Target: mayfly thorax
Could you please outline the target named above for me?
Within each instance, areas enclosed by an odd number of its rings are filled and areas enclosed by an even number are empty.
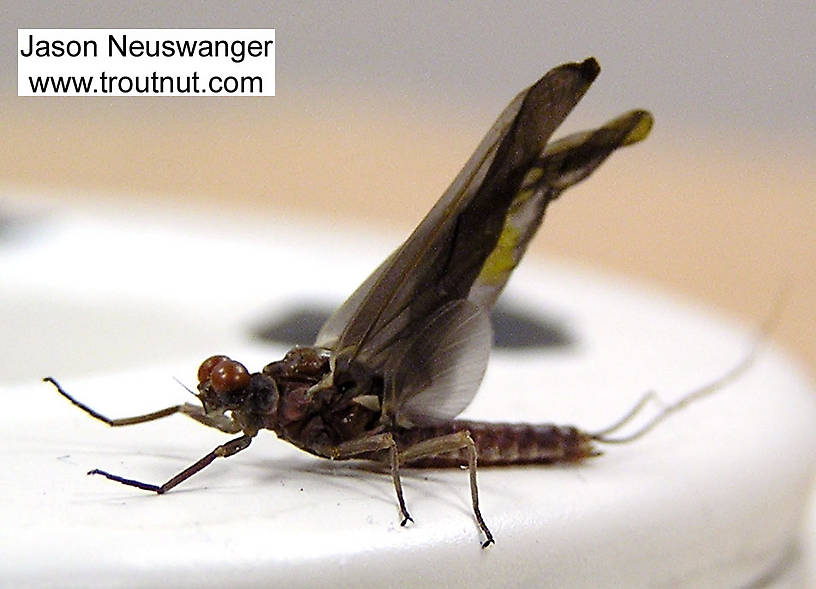
[[[643,140],[652,128],[652,116],[644,110],[629,111],[599,127],[549,142],[552,134],[584,94],[600,71],[595,59],[558,66],[520,94],[503,111],[457,177],[408,239],[392,253],[325,323],[312,347],[298,347],[254,374],[240,363],[221,355],[206,359],[198,370],[198,405],[186,403],[132,418],[110,419],[71,397],[54,379],[46,378],[66,398],[93,417],[112,426],[132,425],[180,413],[206,425],[237,436],[159,486],[96,470],[90,471],[117,482],[162,494],[215,461],[246,449],[260,430],[267,429],[306,452],[330,459],[370,459],[389,466],[404,526],[411,519],[403,497],[399,470],[404,466],[439,467],[460,465],[468,468],[473,511],[487,546],[494,541],[479,509],[476,465],[504,465],[579,461],[598,454],[597,444],[630,441],[687,403],[711,391],[742,368],[738,367],[716,382],[666,407],[639,432],[626,438],[614,436],[614,431],[642,407],[643,401],[615,425],[602,432],[588,432],[572,426],[485,423],[454,419],[472,400],[482,379],[491,347],[490,311],[542,221],[547,205],[569,187],[589,176],[614,150]]]

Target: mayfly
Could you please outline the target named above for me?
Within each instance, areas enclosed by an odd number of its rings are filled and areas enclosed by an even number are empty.
[[[222,355],[207,358],[198,369],[197,396],[202,406],[186,403],[136,417],[111,420],[70,396],[53,378],[45,378],[67,399],[93,417],[112,426],[133,425],[179,413],[235,436],[159,486],[94,469],[88,473],[162,495],[221,457],[229,457],[247,448],[260,430],[267,429],[306,452],[332,460],[369,459],[389,466],[403,525],[412,520],[404,499],[399,470],[404,466],[429,467],[467,466],[469,474],[472,508],[486,546],[495,541],[478,508],[477,465],[502,465],[580,461],[598,454],[597,443],[628,441],[639,435],[615,438],[612,434],[643,405],[643,401],[613,427],[594,434],[572,426],[488,423],[455,419],[470,403],[482,380],[491,347],[490,311],[542,221],[547,205],[569,187],[589,176],[615,149],[641,141],[649,134],[653,120],[648,112],[636,109],[595,128],[548,143],[552,134],[578,102],[601,70],[595,58],[554,68],[510,102],[456,178],[408,239],[372,273],[323,325],[313,346],[292,348],[283,358],[252,374],[240,363]],[[701,389],[658,414],[642,431],[705,391]]]

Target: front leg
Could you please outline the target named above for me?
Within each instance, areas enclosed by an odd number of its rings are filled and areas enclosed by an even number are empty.
[[[98,469],[91,470],[88,475],[102,475],[108,479],[122,484],[157,493],[162,494],[168,491],[197,473],[210,464],[218,457],[229,457],[247,448],[253,440],[251,436],[243,435],[217,447],[212,451],[161,485],[157,485],[126,478]]]
[[[232,416],[207,414],[202,407],[188,403],[172,406],[150,413],[132,417],[122,418],[109,418],[76,399],[64,390],[56,380],[50,377],[46,377],[42,380],[51,384],[56,388],[57,392],[77,407],[92,417],[112,427],[118,427],[138,424],[156,420],[178,413],[185,415],[204,425],[218,429],[226,433],[237,433],[241,431],[240,425],[234,420]]]
[[[409,520],[413,523],[413,519],[408,512],[405,504],[399,471],[400,458],[398,448],[391,432],[384,432],[352,440],[324,449],[323,452],[328,458],[341,460],[353,458],[386,450],[389,452],[389,459],[391,474],[397,497],[402,517],[401,526],[405,526]]]

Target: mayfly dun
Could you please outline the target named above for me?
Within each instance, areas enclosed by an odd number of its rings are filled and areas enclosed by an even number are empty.
[[[207,358],[198,369],[198,405],[186,403],[136,417],[112,420],[71,397],[53,378],[45,378],[68,400],[93,417],[114,427],[142,423],[179,413],[229,434],[239,434],[162,484],[149,484],[96,469],[89,472],[123,484],[162,494],[196,474],[219,457],[229,457],[247,448],[260,429],[270,429],[280,438],[311,454],[335,460],[366,459],[381,462],[390,469],[403,525],[412,520],[404,499],[399,470],[405,466],[428,467],[464,466],[468,468],[473,512],[487,547],[494,539],[479,510],[477,465],[503,465],[580,461],[598,454],[597,444],[629,441],[638,436],[615,437],[614,432],[645,404],[641,402],[616,425],[594,434],[572,426],[488,423],[455,419],[470,403],[482,380],[491,348],[490,311],[542,221],[547,205],[565,190],[587,177],[616,149],[642,141],[649,133],[653,120],[648,112],[636,109],[595,128],[548,143],[552,134],[585,93],[601,69],[594,58],[558,66],[513,99],[488,132],[457,177],[407,240],[372,273],[324,324],[313,346],[297,347],[253,374],[240,363],[222,355]],[[672,412],[709,391],[710,385],[665,408],[639,432],[643,433]]]

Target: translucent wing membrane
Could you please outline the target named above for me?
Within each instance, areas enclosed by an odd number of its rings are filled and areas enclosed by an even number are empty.
[[[326,321],[320,329],[315,342],[315,346],[325,348],[335,348],[338,339],[346,325],[356,312],[371,289],[378,281],[383,272],[392,262],[395,252],[391,255],[378,267]]]
[[[397,424],[406,427],[453,418],[469,404],[479,387],[487,365],[492,341],[492,332],[488,314],[481,308],[466,300],[457,300],[445,306],[416,334],[404,353],[397,358],[393,369],[386,369],[386,400],[383,405],[384,414],[393,415]]]

